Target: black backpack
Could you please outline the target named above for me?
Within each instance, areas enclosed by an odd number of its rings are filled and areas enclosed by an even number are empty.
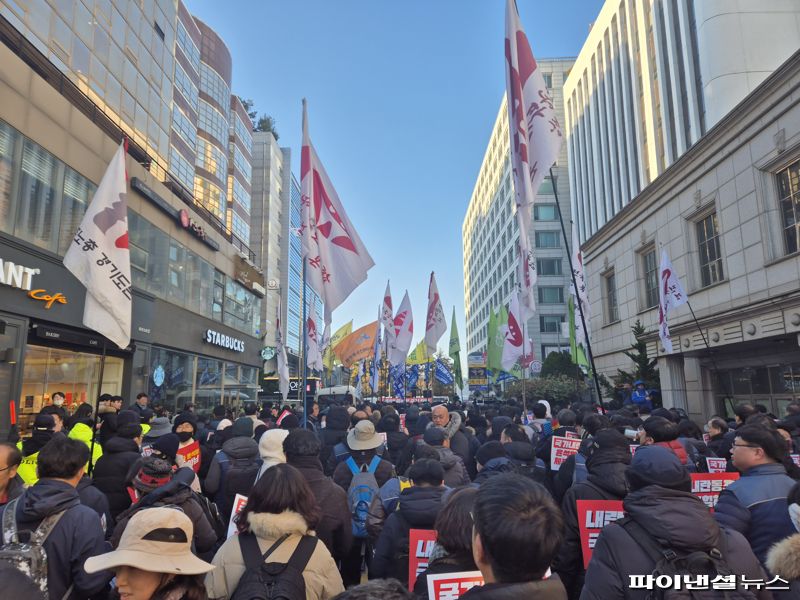
[[[234,459],[227,457],[227,460],[220,461],[220,466],[222,473],[222,487],[214,498],[222,516],[227,520],[231,517],[234,502],[237,494],[249,496],[261,467],[262,461],[258,458],[240,458]]]
[[[756,593],[749,589],[740,589],[739,575],[732,572],[725,559],[727,548],[724,531],[720,530],[719,544],[720,548],[713,548],[707,551],[700,550],[683,554],[669,548],[665,548],[640,525],[627,516],[617,521],[655,563],[652,575],[653,581],[660,576],[669,576],[674,582],[677,578],[681,581],[680,590],[673,587],[662,589],[658,588],[648,591],[647,600],[756,600]],[[710,583],[717,576],[733,578],[731,582],[736,582],[736,589],[712,589],[712,585],[706,585],[706,589],[686,589],[683,584],[687,576],[696,581],[699,575],[707,576]]]
[[[230,599],[233,600],[306,600],[305,582],[303,572],[315,549],[318,539],[312,536],[303,536],[295,550],[287,563],[266,562],[267,558],[288,538],[288,533],[282,536],[262,555],[256,536],[251,533],[241,533],[239,539],[246,569]]]

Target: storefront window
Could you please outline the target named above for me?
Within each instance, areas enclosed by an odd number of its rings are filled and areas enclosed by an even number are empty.
[[[223,364],[221,361],[209,358],[201,357],[197,359],[197,367],[195,381],[195,392],[194,403],[196,412],[205,412],[209,411],[216,405],[222,402]]]
[[[150,403],[154,406],[161,405],[173,414],[180,411],[186,403],[191,402],[192,398],[194,375],[194,356],[184,353],[153,347],[151,354],[150,383],[149,390]]]
[[[82,402],[94,403],[100,393],[121,394],[122,388],[123,358],[107,356],[105,360],[102,391],[97,389],[101,357],[97,355],[53,348],[40,347],[28,344],[26,348],[19,416],[19,421],[22,432],[28,431],[34,417],[49,401],[53,393],[59,391],[65,394],[67,408],[71,412]]]

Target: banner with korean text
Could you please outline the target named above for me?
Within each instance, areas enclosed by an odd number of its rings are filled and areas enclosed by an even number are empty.
[[[436,532],[432,530],[411,529],[409,532],[409,567],[408,588],[413,589],[418,575],[427,569],[429,560],[436,540]]]
[[[581,444],[581,439],[574,439],[566,437],[554,436],[551,439],[551,470],[555,471],[559,470],[561,465],[566,461],[569,456],[577,453]]]
[[[731,473],[691,473],[692,487],[692,493],[702,500],[712,512],[717,502],[719,495],[727,486],[739,479],[739,472],[733,472]]]
[[[577,500],[577,513],[584,568],[588,568],[592,553],[601,530],[608,524],[623,517],[623,502],[616,500]]]

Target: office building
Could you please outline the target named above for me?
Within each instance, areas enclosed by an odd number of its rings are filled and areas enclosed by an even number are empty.
[[[751,0],[717,2],[703,0],[607,1],[596,19],[564,87],[569,168],[573,210],[582,240],[588,240],[694,145],[800,46],[800,3],[782,0]]]
[[[505,97],[499,109],[462,226],[462,233],[467,352],[471,354],[486,350],[487,326],[490,312],[508,303],[511,294],[516,288],[518,229],[511,173],[507,107]],[[543,359],[549,352],[569,349],[569,339],[563,336],[561,324],[567,320],[567,305],[570,275],[566,244],[562,234],[555,203],[553,180],[548,176],[539,189],[533,211],[532,229],[528,234],[536,256],[538,274],[536,315],[527,325],[527,334],[532,340],[536,358]],[[559,120],[563,122],[563,99],[561,88],[573,64],[573,58],[543,59],[537,61],[553,99]],[[560,204],[569,233],[570,211],[570,187],[567,175],[567,152],[565,144],[553,169]]]

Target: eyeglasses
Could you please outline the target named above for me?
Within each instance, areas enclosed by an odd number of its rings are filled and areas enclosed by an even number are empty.
[[[757,445],[745,444],[737,444],[735,443],[731,446],[734,448],[743,448],[741,447],[750,448],[761,448],[761,447]]]

